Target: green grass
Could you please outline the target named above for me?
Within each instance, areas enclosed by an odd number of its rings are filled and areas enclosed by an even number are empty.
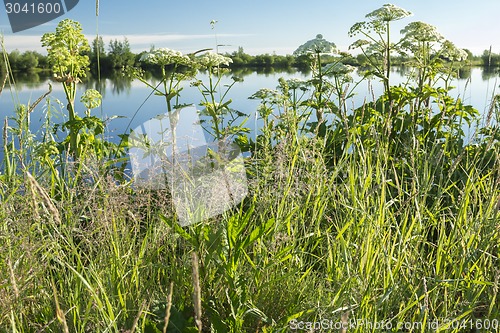
[[[291,320],[311,322],[327,319],[338,321],[344,312],[353,320],[429,323],[433,320],[494,320],[500,312],[497,299],[500,272],[498,263],[499,225],[499,191],[498,164],[486,171],[480,167],[483,156],[477,155],[462,159],[463,187],[458,187],[454,181],[436,174],[429,156],[415,152],[410,175],[398,175],[385,145],[371,151],[357,144],[352,152],[342,155],[333,167],[328,167],[321,155],[321,146],[315,139],[282,143],[269,155],[247,161],[261,176],[250,179],[250,195],[243,205],[220,217],[188,229],[176,228],[163,193],[131,190],[129,183],[119,184],[98,172],[86,174],[96,181],[66,188],[62,198],[49,198],[49,193],[58,192],[40,177],[39,182],[20,175],[15,189],[3,182],[0,241],[3,249],[0,254],[0,327],[6,332],[68,331],[73,332],[121,332],[134,329],[138,332],[162,332],[170,282],[174,282],[169,331],[195,331],[190,253],[195,250],[199,255],[203,327],[223,332],[286,331]],[[432,186],[449,195],[449,204],[428,194]],[[359,327],[351,331],[365,332],[366,328]]]
[[[347,110],[350,101],[334,92],[344,91],[349,78],[343,77],[334,91],[320,70],[319,78],[314,76],[304,92],[282,80],[276,93],[262,92],[259,112],[265,125],[256,141],[239,141],[243,148],[253,152],[246,162],[249,194],[241,204],[210,220],[185,228],[179,227],[168,190],[141,190],[111,163],[121,155],[90,126],[73,132],[80,140],[78,159],[73,161],[63,138],[55,137],[49,115],[41,134],[43,142],[34,141],[26,106],[18,106],[16,117],[3,124],[4,157],[0,177],[0,332],[199,332],[266,332],[311,331],[323,323],[322,331],[342,331],[338,324],[349,325],[348,332],[496,332],[499,321],[500,167],[499,97],[494,97],[488,117],[490,121],[470,143],[463,144],[462,124],[476,119],[475,110],[450,97],[446,90],[435,87],[389,87],[385,95],[357,109]],[[334,113],[333,123],[307,126],[303,119],[316,112]],[[343,111],[334,106],[337,101],[345,107]],[[48,115],[54,110],[47,99]],[[281,122],[275,122],[271,114],[277,115]]]

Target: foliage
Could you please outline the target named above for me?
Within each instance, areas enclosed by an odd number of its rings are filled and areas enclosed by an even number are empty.
[[[77,22],[67,19],[60,22],[57,27],[55,33],[47,33],[42,36],[42,46],[47,48],[49,62],[53,67],[55,74],[55,79],[62,84],[68,102],[67,107],[69,118],[68,126],[69,130],[69,146],[72,156],[78,159],[79,153],[79,148],[78,131],[75,126],[78,121],[75,110],[76,84],[80,82],[82,77],[85,77],[88,69],[89,61],[88,56],[81,54],[89,49],[88,42],[82,32],[81,25]]]
[[[399,50],[399,43],[393,43],[391,39],[391,22],[400,20],[411,15],[411,13],[403,9],[391,4],[387,4],[382,7],[366,15],[367,21],[357,22],[349,29],[349,36],[352,37],[361,34],[367,39],[360,39],[353,43],[350,48],[355,49],[359,48],[368,60],[372,68],[371,73],[382,79],[384,84],[385,92],[390,96],[390,89],[391,55]]]
[[[481,330],[484,323],[498,323],[500,212],[500,97],[494,97],[484,125],[479,127],[477,110],[450,95],[449,79],[457,67],[449,60],[464,53],[439,37],[433,27],[418,21],[404,28],[407,43],[390,43],[390,22],[408,15],[408,11],[386,4],[353,29],[369,40],[357,44],[386,88],[383,94],[357,108],[349,107],[354,83],[349,55],[322,56],[324,49],[313,45],[334,46],[320,37],[301,48],[310,50],[299,60],[311,67],[310,80],[280,79],[276,89],[262,88],[251,97],[260,101],[257,113],[263,125],[254,141],[247,136],[242,125],[226,121],[245,116],[230,108],[230,90],[238,79],[224,85],[231,58],[206,50],[187,55],[171,49],[154,49],[141,55],[141,61],[162,73],[158,85],[146,80],[140,68],[128,70],[165,101],[167,115],[174,124],[182,105],[182,87],[186,80],[199,88],[207,121],[204,128],[216,139],[232,138],[249,154],[245,161],[250,194],[240,205],[208,221],[182,228],[177,222],[168,190],[143,190],[117,173],[110,173],[106,140],[96,141],[105,124],[90,111],[100,105],[101,95],[95,90],[87,90],[79,100],[85,109],[85,118],[75,115],[65,124],[50,124],[50,114],[64,109],[51,99],[46,99],[46,122],[39,133],[31,133],[29,116],[33,105],[17,105],[15,118],[3,123],[3,168],[0,177],[0,267],[0,330],[19,332],[198,332],[200,327],[212,332],[284,332],[321,323],[347,323],[351,332],[367,332],[366,324],[384,323],[388,331],[428,331]],[[52,35],[43,39],[49,48],[73,47],[72,59],[48,54],[62,81],[63,87],[70,93],[86,66],[84,41],[66,38],[62,27],[78,30],[78,24],[67,21]],[[405,85],[389,85],[390,53],[401,50],[414,72]],[[70,127],[77,140],[79,164],[65,157],[54,129],[62,125]],[[466,143],[463,125],[476,126],[478,135]],[[208,81],[196,79],[198,71],[207,71]],[[74,103],[75,95],[68,94],[68,104]],[[72,135],[64,139],[72,146]]]
[[[496,67],[500,66],[500,54],[496,53],[493,53],[490,48],[490,50],[484,50],[483,54],[481,55],[482,65],[486,67]]]
[[[111,64],[114,68],[118,68],[120,69],[129,66],[133,66],[135,62],[135,55],[131,52],[130,45],[126,37],[123,41],[111,40],[109,44],[109,51],[107,55]]]

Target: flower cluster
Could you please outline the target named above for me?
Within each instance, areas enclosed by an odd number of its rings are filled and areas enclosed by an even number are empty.
[[[353,66],[347,64],[347,65],[340,62],[336,62],[338,63],[334,63],[326,65],[324,69],[324,72],[329,74],[338,75],[347,75],[353,72],[356,68]]]
[[[293,78],[286,80],[286,83],[289,88],[290,89],[294,90],[298,89],[305,90],[307,89],[308,82],[303,80],[299,78]]]
[[[305,43],[295,50],[293,54],[297,56],[304,55],[317,54],[315,55],[322,54],[329,54],[327,55],[335,54],[337,50],[336,45],[332,42],[325,40],[321,34],[318,34],[315,39],[310,40]]]
[[[145,53],[141,56],[140,61],[152,64],[163,66],[173,64],[190,66],[192,63],[191,59],[187,55],[183,55],[180,51],[173,50],[166,48],[160,48],[158,49],[154,49],[149,52]]]
[[[270,102],[268,103],[276,104],[280,103],[282,101],[283,97],[279,92],[278,90],[275,90],[267,88],[261,88],[251,96],[250,95],[249,99],[259,99],[263,101],[263,103]]]
[[[357,40],[349,46],[350,51],[352,49],[363,48],[365,46],[370,44],[371,43],[367,40],[363,39],[358,39],[360,40]]]
[[[466,51],[462,49],[456,47],[451,41],[447,40],[443,42],[441,52],[440,51],[441,56],[452,61],[456,61],[458,62],[466,60],[468,57],[468,55]]]
[[[217,53],[209,52],[208,52],[201,56],[202,57],[197,58],[197,63],[203,67],[208,68],[212,68],[222,66],[229,66],[230,63],[232,63],[232,59],[230,58]]]
[[[412,15],[412,13],[404,9],[392,4],[384,4],[381,8],[377,9],[370,13],[365,16],[373,21],[377,21],[388,22],[399,20]]]
[[[414,41],[421,42],[438,42],[444,39],[443,37],[437,30],[434,26],[423,22],[417,21],[419,22],[413,22],[407,25],[401,32],[404,36],[404,40],[410,42]]]

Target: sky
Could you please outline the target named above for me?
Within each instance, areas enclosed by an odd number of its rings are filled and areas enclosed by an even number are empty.
[[[53,31],[60,20],[67,18],[78,21],[82,24],[83,30],[90,40],[97,35],[102,36],[106,43],[113,39],[123,40],[126,36],[134,52],[149,50],[151,46],[169,48],[188,53],[222,44],[218,50],[223,53],[236,51],[240,46],[248,54],[291,54],[300,45],[320,34],[326,39],[335,43],[340,51],[345,51],[357,39],[348,37],[348,30],[354,23],[365,20],[365,15],[389,2],[383,0],[354,0],[350,1],[328,0],[251,0],[247,1],[235,0],[151,0],[137,1],[99,0],[99,16],[96,16],[96,1],[80,0],[76,7],[61,17],[37,27],[17,33],[13,33],[4,7],[0,9],[0,32],[4,37],[4,45],[8,52],[17,49],[21,51],[34,50],[44,53],[39,41],[42,34]],[[443,36],[455,43],[457,47],[468,49],[478,55],[491,46],[493,52],[500,53],[500,0],[394,0],[390,2],[412,12],[412,16],[395,23],[393,30],[398,31],[411,21],[421,21],[434,25]],[[210,22],[217,21],[213,29]]]

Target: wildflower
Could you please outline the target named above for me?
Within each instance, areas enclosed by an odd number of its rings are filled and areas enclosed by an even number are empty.
[[[366,15],[366,17],[373,21],[377,21],[388,22],[399,20],[412,15],[412,13],[392,4],[384,4],[381,8],[377,9]]]
[[[317,54],[315,55],[322,54],[335,54],[337,50],[336,45],[332,42],[325,40],[321,34],[318,34],[315,39],[310,40],[305,43],[295,50],[293,54],[297,56],[304,55]]]
[[[435,26],[422,22],[413,22],[409,24],[400,32],[404,35],[404,39],[409,41],[426,42],[437,42],[442,41],[443,37],[437,30]]]
[[[374,31],[378,33],[385,32],[387,28],[387,23],[399,20],[412,15],[412,13],[392,4],[386,4],[378,9],[364,16],[370,20],[367,22],[364,21],[355,23],[349,30],[349,36],[352,37],[360,33],[366,34]]]
[[[218,67],[223,65],[225,66],[229,66],[229,64],[233,62],[231,58],[224,56],[220,54],[211,52],[207,52],[202,56],[198,58],[197,59],[198,64],[202,66],[202,67],[209,68]]]
[[[307,89],[307,87],[306,87],[308,83],[305,81],[301,79],[297,78],[293,78],[286,80],[286,82],[287,86],[288,84],[289,89],[295,90],[298,89]]]
[[[268,88],[261,88],[251,96],[250,95],[249,99],[266,99],[270,97],[274,97],[279,95],[279,93],[277,90],[273,90]]]
[[[192,82],[191,81],[190,86],[194,87],[198,87],[202,86],[203,82],[200,80],[196,80]]]
[[[85,92],[81,97],[80,101],[84,104],[87,109],[92,109],[96,108],[100,106],[102,101],[102,96],[97,90],[93,89],[89,89],[85,91]]]
[[[363,48],[363,46],[371,44],[370,43],[370,42],[366,40],[360,39],[356,41],[349,46],[349,49]]]
[[[190,66],[192,63],[191,59],[187,55],[183,55],[180,51],[173,50],[166,48],[159,48],[143,54],[140,59],[140,61],[152,64],[163,66],[174,64]]]
[[[452,61],[458,61],[458,62],[466,60],[468,56],[467,52],[465,50],[457,48],[451,41],[447,40],[442,44],[441,54],[442,56],[443,57]]]
[[[263,103],[269,102],[270,103],[274,104],[278,104],[282,101],[283,97],[279,92],[278,90],[274,90],[266,88],[261,88],[255,93],[251,96],[250,95],[249,99],[259,99],[263,101]]]
[[[347,75],[353,72],[356,68],[350,65],[342,64],[344,63],[336,62],[338,63],[329,64],[324,67],[325,74],[326,73],[327,73],[335,75]]]

